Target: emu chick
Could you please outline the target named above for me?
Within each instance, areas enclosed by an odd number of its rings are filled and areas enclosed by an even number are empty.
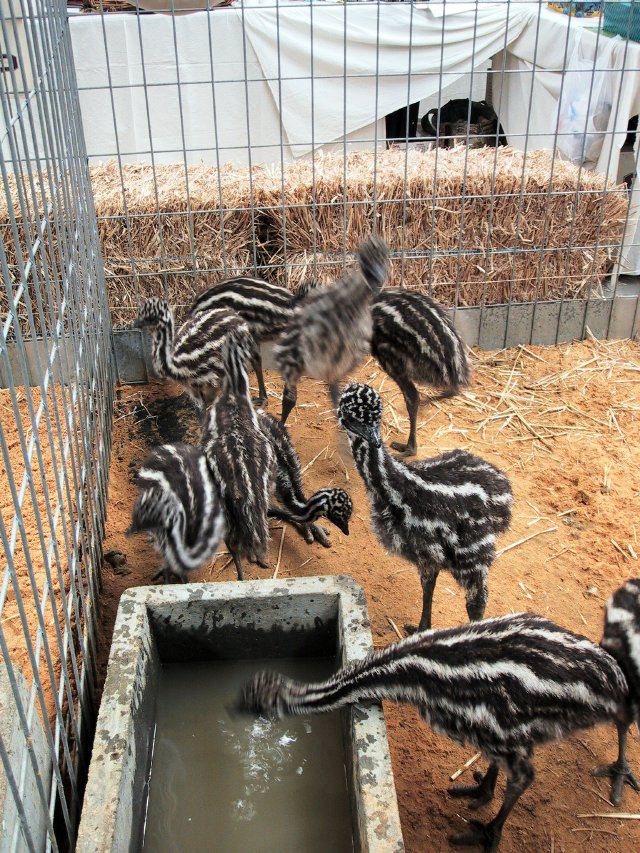
[[[297,384],[303,373],[329,384],[333,405],[338,406],[338,383],[355,368],[369,351],[373,325],[371,310],[372,300],[384,283],[388,270],[387,248],[379,238],[369,237],[358,250],[360,267],[349,270],[342,281],[329,288],[314,289],[298,304],[291,321],[275,348],[275,357],[285,383],[281,421],[285,422],[297,399]]]
[[[145,460],[136,478],[136,484],[140,492],[134,507],[131,526],[126,535],[146,531],[163,559],[163,564],[152,580],[163,577],[166,584],[174,576],[184,581],[189,573],[199,568],[212,558],[226,530],[223,508],[204,455],[199,449],[183,444],[157,446]]]
[[[394,644],[348,666],[320,684],[298,683],[275,673],[262,672],[246,685],[237,706],[241,711],[273,717],[322,713],[363,701],[389,700],[415,705],[429,726],[460,744],[469,744],[491,763],[476,785],[450,787],[450,795],[471,798],[472,809],[492,801],[500,768],[506,769],[507,783],[503,804],[490,822],[470,821],[470,829],[451,837],[454,845],[479,845],[487,853],[497,851],[507,816],[535,777],[531,756],[536,746],[568,736],[577,730],[625,717],[629,691],[623,673],[615,660],[596,644],[533,614],[519,614],[490,619],[451,629],[424,632]]]
[[[463,450],[454,450],[433,458],[406,463],[391,456],[382,444],[380,433],[382,402],[376,391],[365,384],[351,384],[343,392],[338,411],[339,422],[347,432],[356,466],[364,482],[370,505],[372,527],[385,549],[412,562],[418,569],[423,590],[423,608],[418,630],[430,629],[433,592],[440,569],[448,570],[465,591],[468,617],[473,621],[483,617],[488,595],[487,576],[495,555],[496,536],[508,528],[511,519],[512,493],[508,478],[490,463]]]

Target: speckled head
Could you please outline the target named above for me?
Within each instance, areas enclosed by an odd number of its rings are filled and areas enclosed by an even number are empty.
[[[166,300],[156,297],[152,297],[145,300],[139,307],[137,317],[132,326],[138,328],[153,327],[168,323],[172,321],[172,314],[171,309]]]
[[[340,488],[329,488],[320,490],[326,497],[326,518],[346,535],[349,535],[349,523],[353,510],[353,504],[351,498],[347,492]]]
[[[360,383],[351,383],[342,394],[338,410],[338,419],[341,426],[348,432],[354,434],[378,447],[381,445],[380,432],[380,425],[382,417],[382,402],[378,393],[368,385]]]

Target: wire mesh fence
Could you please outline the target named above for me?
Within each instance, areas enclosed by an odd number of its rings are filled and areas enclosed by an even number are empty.
[[[106,499],[113,381],[108,307],[79,105],[66,6],[63,2],[3,0],[0,9],[3,72],[0,76],[3,206],[0,260],[2,275],[2,336],[0,340],[0,454],[0,534],[3,550],[0,590],[0,755],[6,785],[0,786],[3,850],[68,849],[73,846],[84,779],[87,771],[95,710],[98,573]]]
[[[139,298],[162,290],[181,312],[209,281],[248,271],[291,288],[310,276],[332,281],[342,273],[363,233],[379,229],[390,243],[394,263],[392,285],[419,289],[456,308],[513,305],[600,299],[618,295],[617,272],[640,273],[637,238],[637,198],[627,187],[636,171],[637,147],[629,123],[637,113],[640,47],[626,36],[633,26],[635,1],[619,36],[603,30],[604,18],[563,16],[543,2],[329,3],[293,3],[245,0],[212,10],[205,0],[148,2],[139,6],[169,13],[149,15],[141,8],[115,15],[103,3],[71,23],[111,306],[116,327],[132,321]],[[574,13],[594,4],[571,3]]]
[[[440,300],[467,324],[466,341],[496,348],[519,343],[554,343],[586,335],[629,336],[638,332],[640,311],[618,273],[640,274],[636,134],[640,100],[640,46],[634,41],[637,0],[617,22],[618,37],[605,30],[606,17],[580,18],[551,11],[545,2],[341,3],[237,2],[219,9],[205,0],[146,0],[126,11],[126,2],[99,0],[71,7],[59,0],[1,0],[2,75],[1,316],[0,530],[4,551],[0,607],[0,710],[7,695],[16,725],[0,727],[0,753],[8,786],[10,849],[73,848],[93,722],[100,548],[105,512],[113,382],[111,344],[121,378],[145,378],[132,362],[143,357],[138,331],[111,338],[111,323],[126,328],[143,297],[162,292],[181,313],[210,281],[249,272],[292,289],[307,278],[337,279],[360,242],[372,230],[383,234],[392,249],[392,286],[415,288]]]

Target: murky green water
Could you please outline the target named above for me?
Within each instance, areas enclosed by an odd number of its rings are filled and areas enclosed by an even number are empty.
[[[143,853],[288,853],[353,853],[352,827],[339,714],[303,718],[292,718],[277,722],[246,718],[231,719],[224,708],[237,698],[240,687],[255,672],[266,667],[306,681],[325,679],[334,669],[333,659],[281,659],[260,661],[227,661],[165,665],[157,702],[156,731]]]

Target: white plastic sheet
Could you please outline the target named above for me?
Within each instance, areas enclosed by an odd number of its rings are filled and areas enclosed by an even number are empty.
[[[487,67],[490,57],[522,32],[532,13],[528,8],[508,8],[507,4],[482,3],[471,11],[465,6],[433,4],[424,9],[401,3],[382,5],[366,3],[314,6],[281,3],[279,8],[231,8],[176,17],[119,15],[73,17],[70,24],[89,157],[122,156],[124,161],[149,161],[152,149],[157,162],[180,162],[185,150],[187,161],[212,163],[221,162],[253,162],[279,162],[282,140],[285,161],[308,154],[315,146],[329,150],[346,137],[351,151],[359,138],[361,147],[373,148],[374,119],[439,91],[441,60],[445,85],[473,69]],[[378,140],[384,137],[383,124],[378,130]]]
[[[558,113],[561,95],[568,80],[563,85],[563,70],[570,61],[578,39],[581,43],[581,55],[598,74],[606,77],[608,90],[612,95],[612,102],[601,149],[595,160],[586,160],[585,166],[615,181],[618,177],[621,148],[626,138],[629,118],[640,112],[640,51],[639,44],[592,31],[596,23],[587,19],[574,19],[543,8],[538,25],[537,13],[531,18],[519,37],[510,43],[506,52],[494,56],[493,70],[506,70],[505,75],[494,75],[493,101],[510,144],[520,150],[555,149],[557,144]],[[625,249],[620,264],[622,272],[640,274],[640,190],[637,181],[631,197],[630,211],[625,236]]]

